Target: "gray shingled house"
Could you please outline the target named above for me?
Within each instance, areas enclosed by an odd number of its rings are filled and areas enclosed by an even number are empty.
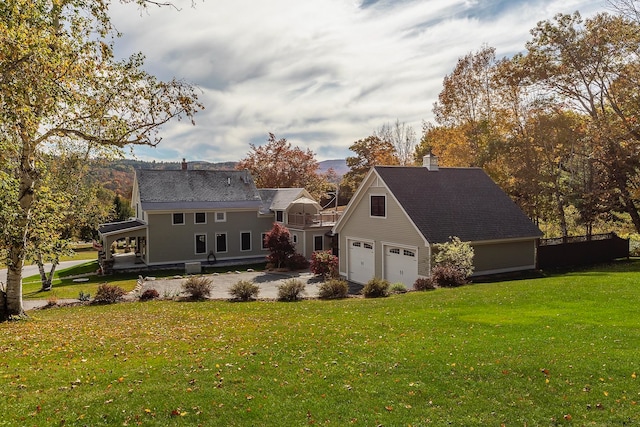
[[[331,240],[325,236],[335,224],[336,217],[330,218],[320,212],[320,207],[304,189],[257,189],[249,172],[232,170],[190,170],[184,162],[181,170],[136,170],[131,201],[136,216],[128,221],[101,225],[99,231],[102,247],[109,248],[114,241],[124,238],[135,239],[138,262],[151,265],[264,258],[268,253],[263,244],[264,236],[273,226],[274,222],[280,222],[289,228],[298,252],[310,258],[312,250],[329,249]],[[111,256],[107,249],[104,257],[109,260]]]
[[[542,234],[538,228],[500,188],[480,168],[438,168],[437,157],[428,154],[422,167],[376,166],[368,173],[333,230],[338,236],[340,274],[354,282],[364,284],[373,277],[380,277],[392,282],[401,282],[410,287],[418,277],[429,277],[432,245],[449,241],[450,237],[455,236],[472,244],[475,254],[474,260],[475,276],[534,269],[536,265],[536,241]]]

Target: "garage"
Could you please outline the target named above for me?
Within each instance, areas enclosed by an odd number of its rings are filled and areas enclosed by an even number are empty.
[[[399,282],[404,283],[408,288],[412,287],[418,276],[417,250],[393,246],[385,246],[384,278],[391,283],[395,283]]]
[[[361,284],[365,284],[375,275],[374,266],[374,248],[373,243],[359,240],[348,240],[349,247],[348,260],[349,267],[348,280]]]

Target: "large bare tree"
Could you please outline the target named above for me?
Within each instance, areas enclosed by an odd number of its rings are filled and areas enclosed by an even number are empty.
[[[374,132],[373,136],[376,136],[382,140],[389,142],[393,145],[399,165],[403,166],[407,166],[414,163],[414,150],[417,143],[417,139],[416,134],[412,126],[408,125],[404,122],[401,123],[399,119],[397,119],[393,124],[387,123],[383,124],[378,130]]]

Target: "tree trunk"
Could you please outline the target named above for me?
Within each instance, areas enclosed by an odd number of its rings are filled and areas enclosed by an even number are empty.
[[[41,280],[41,291],[50,291],[52,286],[53,271],[55,271],[55,262],[52,268],[52,271],[48,277],[44,267],[44,260],[43,262],[42,254],[38,252],[36,259],[36,263],[38,267]]]
[[[564,207],[564,198],[560,194],[556,194],[556,204],[557,212],[559,217],[562,236],[563,239],[566,239],[568,236],[568,227],[565,214]]]
[[[626,186],[618,185],[620,191],[620,195],[623,204],[627,212],[630,216],[636,230],[636,232],[640,233],[640,215],[630,194]]]
[[[0,288],[0,321],[4,321],[7,320],[7,305],[5,289],[4,288]]]
[[[53,261],[52,264],[49,274],[48,280],[47,281],[48,285],[48,289],[49,291],[52,287],[52,283],[54,276],[55,271],[57,267],[58,263],[57,257],[56,256],[56,260]]]
[[[22,268],[24,264],[29,222],[29,215],[34,199],[34,186],[37,175],[33,158],[34,147],[23,137],[23,145],[18,173],[20,182],[19,189],[19,200],[20,210],[15,224],[16,234],[12,236],[8,247],[7,268],[6,302],[0,313],[0,317],[4,320],[15,317],[25,317],[22,298]]]
[[[40,277],[41,281],[41,291],[47,291],[51,289],[50,284],[47,283],[47,276],[46,272],[44,268],[44,264],[42,258],[42,254],[38,253],[35,261],[38,267]]]
[[[24,317],[25,313],[23,308],[22,295],[22,270],[24,258],[24,255],[20,253],[19,249],[14,247],[10,248],[9,263],[7,270],[7,279],[6,294],[4,312],[1,317],[5,320],[15,317]]]

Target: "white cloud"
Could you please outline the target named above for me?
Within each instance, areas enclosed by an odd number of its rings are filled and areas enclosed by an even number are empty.
[[[152,8],[141,14],[131,5],[114,4],[113,21],[124,36],[115,43],[121,55],[142,51],[147,57],[146,70],[164,79],[175,77],[193,82],[201,88],[206,109],[197,115],[195,128],[176,121],[162,130],[164,139],[156,149],[135,149],[139,157],[174,160],[184,157],[193,160],[223,161],[238,160],[248,153],[250,143],[262,144],[270,131],[304,148],[312,148],[319,160],[349,156],[348,146],[356,140],[367,136],[382,124],[398,119],[412,125],[419,135],[422,119],[432,119],[432,105],[441,89],[442,78],[452,71],[458,58],[487,44],[496,48],[499,58],[523,50],[531,29],[538,20],[550,19],[558,12],[570,13],[579,8],[584,16],[606,8],[605,0],[527,1],[412,0],[367,2],[367,8],[352,0],[327,0],[312,2],[288,0],[222,2],[217,0],[197,1],[192,9],[189,0],[178,0],[179,12],[172,8]]]

